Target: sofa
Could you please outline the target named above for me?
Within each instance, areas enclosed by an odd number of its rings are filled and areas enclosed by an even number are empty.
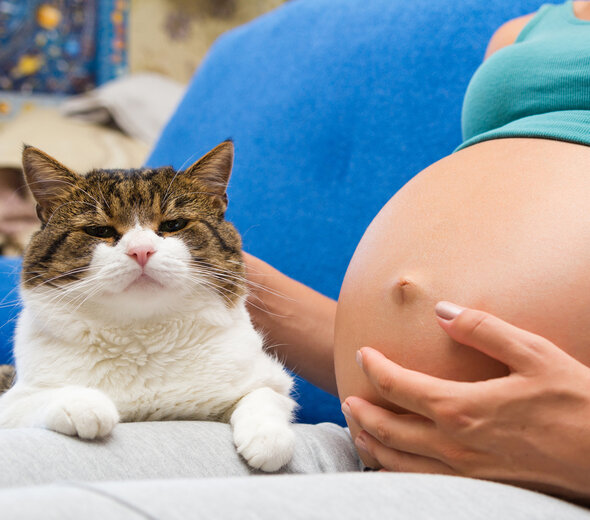
[[[230,202],[227,216],[241,231],[245,249],[292,277],[335,299],[348,264],[362,233],[385,202],[416,173],[453,151],[461,142],[461,102],[470,78],[482,59],[488,40],[496,28],[508,19],[536,10],[543,3],[538,0],[481,2],[474,0],[428,2],[424,0],[296,0],[220,37],[190,82],[184,97],[147,160],[147,166],[171,165],[180,169],[228,137],[233,139],[237,153],[228,193]],[[11,362],[11,339],[18,310],[17,291],[19,260],[1,259],[0,264],[0,309],[3,325],[0,329],[0,362]],[[344,424],[338,400],[299,378],[297,386],[300,422],[313,423],[328,420]]]
[[[444,0],[294,0],[248,24],[227,33],[217,41],[187,87],[186,94],[161,135],[146,164],[153,167],[167,165],[182,168],[228,137],[234,140],[236,155],[229,191],[228,217],[242,233],[245,249],[294,278],[335,299],[347,267],[362,234],[378,211],[393,194],[419,171],[450,153],[461,143],[461,104],[469,79],[482,60],[488,42],[495,29],[508,19],[535,11],[543,3],[539,0],[497,0],[493,2]],[[329,421],[344,425],[338,400],[299,378],[295,394],[300,405],[298,421],[307,425]],[[18,307],[15,289],[19,260],[1,259],[0,264],[2,300],[1,361],[10,361],[10,340]],[[319,501],[310,509],[302,509],[293,495],[286,493],[285,517],[301,518],[324,517],[315,480],[304,488]],[[180,489],[190,489],[190,484],[168,482],[171,502],[161,517],[182,518],[173,512],[185,498],[179,498]],[[392,489],[374,499],[386,506],[404,498]],[[132,492],[131,504],[139,504],[148,495]],[[555,518],[555,511],[548,504],[540,518]],[[167,470],[155,477],[168,479],[181,476]],[[202,518],[216,518],[215,510],[202,509]],[[75,489],[87,488],[83,471]],[[30,478],[33,484],[52,482],[36,476]],[[51,493],[45,489],[44,503],[52,504]],[[353,507],[339,516],[352,518]],[[228,518],[242,517],[222,509]],[[416,518],[436,517],[425,511]],[[40,446],[39,465],[43,467],[43,450]],[[12,435],[11,450],[19,446]],[[436,495],[437,483],[427,489]],[[499,510],[511,500],[495,504]],[[253,501],[252,517],[258,517]],[[325,498],[333,497],[327,486]],[[206,492],[197,495],[205,500]]]

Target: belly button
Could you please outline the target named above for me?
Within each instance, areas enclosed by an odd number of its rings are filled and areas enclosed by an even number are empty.
[[[393,295],[394,301],[399,304],[406,304],[411,302],[416,297],[418,292],[417,287],[413,280],[412,280],[406,276],[402,276],[394,280],[393,286],[389,288]]]

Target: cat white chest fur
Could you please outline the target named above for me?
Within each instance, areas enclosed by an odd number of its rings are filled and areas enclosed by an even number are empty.
[[[204,317],[198,311],[164,319],[116,324],[82,319],[74,322],[54,317],[50,323],[44,323],[34,316],[49,310],[33,312],[27,308],[20,317],[15,352],[19,369],[19,380],[24,379],[32,386],[57,386],[65,384],[87,386],[101,390],[115,403],[122,421],[185,419],[222,419],[243,395],[258,387],[267,386],[284,395],[289,395],[291,380],[277,361],[263,352],[261,338],[251,325],[243,303],[230,310],[210,297]]]
[[[245,289],[240,238],[233,226],[224,220],[225,192],[233,157],[233,145],[226,141],[185,171],[177,172],[169,168],[127,172],[98,170],[81,177],[33,147],[26,147],[23,154],[24,173],[37,203],[43,228],[34,235],[24,257],[21,293],[24,306],[19,319],[15,341],[16,384],[0,397],[0,427],[41,427],[88,439],[108,435],[119,421],[172,420],[220,420],[230,422],[237,450],[251,466],[267,471],[275,471],[290,461],[294,447],[294,435],[290,424],[295,403],[289,396],[293,380],[276,359],[264,351],[262,337],[254,330],[245,306]]]

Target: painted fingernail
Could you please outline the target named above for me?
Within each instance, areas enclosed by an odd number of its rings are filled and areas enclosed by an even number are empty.
[[[361,450],[366,452],[367,451],[367,447],[362,433],[359,433],[356,438],[355,440],[355,444],[357,448]]]
[[[351,417],[351,410],[349,406],[346,402],[343,402],[341,406],[342,414],[343,412],[344,416],[348,418]]]
[[[356,353],[356,356],[355,356],[357,364],[362,368],[363,366],[362,354],[360,350],[359,349]]]
[[[465,308],[452,303],[447,301],[441,301],[436,304],[435,309],[436,314],[440,317],[446,320],[451,320],[457,317]]]

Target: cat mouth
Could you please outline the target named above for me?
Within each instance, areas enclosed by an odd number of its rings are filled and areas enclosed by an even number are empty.
[[[164,287],[162,283],[159,282],[144,272],[138,276],[138,277],[125,287],[124,291],[139,289],[160,289]]]

